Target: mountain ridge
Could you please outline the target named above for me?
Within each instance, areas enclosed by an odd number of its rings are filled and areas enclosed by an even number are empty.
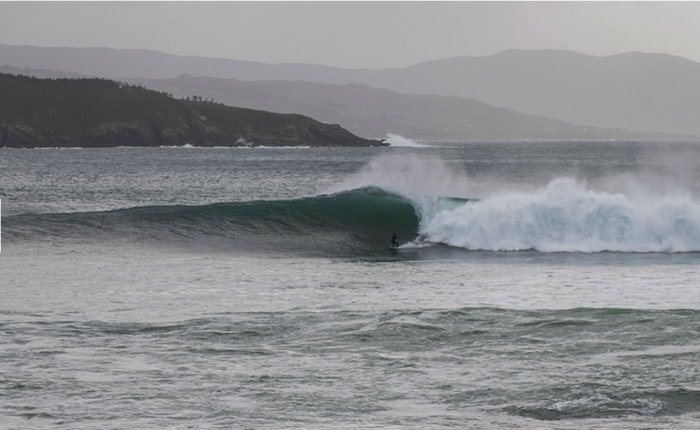
[[[428,94],[472,98],[491,106],[510,109],[524,114],[541,116],[590,127],[622,129],[638,132],[657,132],[700,136],[700,63],[670,54],[638,53],[625,53],[608,56],[595,56],[560,50],[508,50],[488,56],[476,57],[463,56],[425,62],[403,68],[378,70],[341,68],[291,63],[274,65],[258,62],[165,54],[147,50],[121,50],[110,48],[43,48],[0,45],[0,63],[14,66],[64,70],[115,79],[147,78],[152,79],[174,78],[186,73],[195,76],[206,76],[246,81],[297,80],[335,85],[356,83],[406,94]]]
[[[639,133],[615,129],[602,129],[570,124],[559,120],[523,114],[506,109],[485,105],[477,100],[443,96],[402,94],[386,89],[378,89],[359,84],[330,85],[296,81],[259,81],[253,82],[185,75],[172,79],[125,79],[124,82],[171,94],[178,98],[202,97],[233,106],[279,113],[298,113],[331,124],[337,124],[358,136],[370,139],[380,138],[390,133],[422,140],[495,140],[503,141],[532,140],[641,140],[649,141],[698,140],[698,136],[683,136],[654,133]],[[86,78],[86,76],[58,71],[30,69],[0,66],[0,72],[47,78]]]
[[[522,114],[508,109],[489,106],[477,100],[451,96],[403,94],[391,90],[373,88],[363,84],[330,85],[298,81],[261,81],[253,82],[184,75],[177,78],[161,80],[131,79],[127,82],[174,94],[178,97],[189,97],[195,95],[210,97],[229,105],[282,113],[297,112],[328,123],[336,123],[361,137],[372,138],[383,136],[388,132],[423,140],[601,140],[695,140],[699,137],[632,132],[625,130],[605,129],[575,125],[559,120],[539,116]]]

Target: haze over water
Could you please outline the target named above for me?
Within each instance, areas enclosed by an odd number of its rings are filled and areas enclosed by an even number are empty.
[[[700,263],[699,148],[693,144],[606,142],[431,143],[423,147],[284,149],[119,148],[107,150],[0,150],[4,243],[0,273],[4,294],[0,303],[1,421],[11,428],[377,428],[697,428],[700,411],[698,372],[700,301],[697,285]],[[388,250],[392,232],[400,236],[401,249]]]

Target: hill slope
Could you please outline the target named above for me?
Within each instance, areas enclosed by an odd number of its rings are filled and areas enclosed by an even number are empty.
[[[641,131],[656,131],[684,134],[700,134],[700,65],[687,59],[663,54],[632,53],[601,57],[580,54],[568,51],[526,51],[512,50],[488,57],[463,57],[428,62],[403,69],[375,75],[365,83],[398,91],[472,97],[494,106],[505,107],[525,113],[552,117],[575,123],[601,127],[613,127]]]
[[[83,147],[191,145],[198,146],[242,146],[259,145],[282,146],[374,146],[382,143],[357,137],[339,126],[324,124],[302,115],[288,115],[230,107],[210,102],[177,100],[163,93],[103,79],[42,79],[4,74],[0,74],[0,147]]]
[[[411,95],[357,84],[335,85],[321,84],[298,81],[268,81],[248,82],[235,80],[184,75],[174,79],[128,79],[127,82],[170,93],[178,97],[204,96],[228,105],[284,113],[298,113],[331,123],[337,123],[357,135],[369,138],[382,137],[388,132],[425,140],[576,140],[666,140],[681,139],[681,136],[668,136],[572,125],[563,121],[537,116],[521,114],[507,109],[492,107],[473,99],[427,95]]]

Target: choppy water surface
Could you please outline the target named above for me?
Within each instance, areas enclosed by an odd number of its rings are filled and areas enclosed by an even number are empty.
[[[700,355],[700,205],[700,146],[686,144],[586,143],[449,143],[413,148],[359,149],[212,149],[0,150],[3,252],[0,256],[0,428],[130,429],[141,428],[511,428],[535,429],[621,428],[696,428],[700,413],[699,359]],[[399,251],[387,250],[392,231],[401,237]]]

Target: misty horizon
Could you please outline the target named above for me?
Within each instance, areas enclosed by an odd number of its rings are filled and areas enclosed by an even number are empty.
[[[665,53],[700,62],[700,32],[697,25],[700,5],[692,2],[668,3],[642,2],[450,2],[446,3],[400,2],[364,2],[352,3],[330,2],[248,2],[198,3],[184,2],[142,3],[58,3],[2,2],[0,6],[0,44],[52,47],[104,47],[118,49],[146,49],[176,55],[234,59],[272,64],[316,64],[334,67],[373,70],[404,67],[432,60],[465,56],[474,57],[493,55],[509,49],[539,50],[544,49],[569,50],[587,55],[606,56],[629,52]]]
[[[23,44],[6,44],[0,43],[0,46],[54,49],[58,50],[65,49],[73,49],[82,51],[99,50],[131,52],[139,52],[161,54],[183,58],[190,58],[220,60],[233,60],[245,63],[254,63],[268,65],[286,65],[317,66],[332,69],[379,71],[390,69],[403,69],[427,63],[464,58],[485,58],[497,56],[510,52],[565,52],[587,57],[604,58],[633,54],[665,55],[671,57],[675,57],[695,63],[700,63],[700,60],[695,60],[679,55],[670,54],[665,52],[639,51],[624,51],[607,54],[590,54],[570,49],[538,48],[527,49],[519,48],[506,48],[496,52],[478,55],[457,55],[449,57],[432,58],[423,60],[403,66],[397,67],[370,68],[366,67],[349,67],[335,66],[318,63],[290,62],[275,62],[252,60],[230,57],[209,56],[194,54],[181,54],[146,48],[117,48],[105,46],[58,46]]]

